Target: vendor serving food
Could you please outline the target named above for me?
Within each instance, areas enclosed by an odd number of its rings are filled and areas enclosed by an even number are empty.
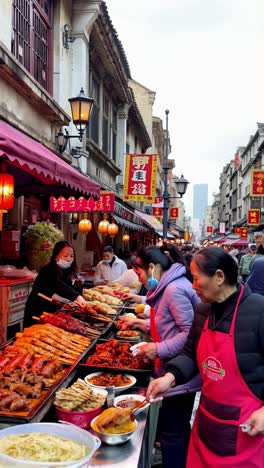
[[[33,321],[32,316],[40,316],[44,311],[49,312],[56,312],[57,306],[52,303],[45,300],[38,296],[38,292],[50,297],[51,297],[55,294],[72,301],[76,301],[80,306],[84,306],[86,302],[72,284],[72,278],[77,270],[77,267],[75,257],[75,252],[71,244],[66,241],[60,241],[55,244],[51,258],[49,263],[42,268],[36,278],[26,304],[24,319],[24,327],[32,325]]]
[[[127,269],[125,262],[117,257],[114,252],[113,248],[110,246],[105,246],[103,252],[103,260],[98,263],[95,270],[94,281],[94,286],[101,285],[105,285],[113,282],[117,280]]]

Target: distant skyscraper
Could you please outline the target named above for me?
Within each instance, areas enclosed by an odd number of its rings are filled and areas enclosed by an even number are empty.
[[[193,218],[199,219],[200,223],[202,223],[205,217],[205,212],[208,205],[208,184],[195,184],[193,190]]]

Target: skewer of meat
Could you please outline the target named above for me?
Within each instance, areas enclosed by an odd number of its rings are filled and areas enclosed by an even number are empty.
[[[77,356],[79,356],[81,352],[82,353],[85,348],[83,346],[77,345],[74,346],[67,340],[64,341],[63,338],[58,342],[43,332],[44,333],[37,333],[29,332],[25,334],[21,333],[17,333],[15,337],[22,338],[27,337],[31,338],[32,337],[37,339],[46,344],[61,350],[65,353],[65,347],[67,347],[67,352],[69,352]]]
[[[83,322],[77,319],[73,318],[70,314],[66,314],[62,312],[55,314],[44,312],[39,319],[41,323],[50,324],[54,325],[65,330],[75,332],[87,337],[96,337],[100,335],[98,331],[93,329]]]

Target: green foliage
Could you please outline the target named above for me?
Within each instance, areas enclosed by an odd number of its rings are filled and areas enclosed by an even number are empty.
[[[30,225],[24,235],[27,244],[37,243],[41,242],[42,243],[50,243],[53,247],[57,241],[64,240],[64,236],[62,231],[55,227],[51,224],[47,224],[44,222],[40,222],[42,223],[37,223],[33,225]]]

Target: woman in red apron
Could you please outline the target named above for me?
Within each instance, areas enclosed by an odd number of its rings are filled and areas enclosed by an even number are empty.
[[[172,385],[183,383],[184,379],[189,378],[198,367],[202,381],[201,399],[196,415],[188,451],[187,468],[227,467],[238,468],[264,468],[264,351],[264,298],[251,292],[246,285],[237,286],[237,265],[229,254],[218,248],[207,248],[198,252],[194,258],[191,267],[194,280],[193,286],[202,301],[209,303],[197,306],[194,322],[183,354],[171,361],[164,377],[151,382],[146,396],[154,399],[165,393]]]

